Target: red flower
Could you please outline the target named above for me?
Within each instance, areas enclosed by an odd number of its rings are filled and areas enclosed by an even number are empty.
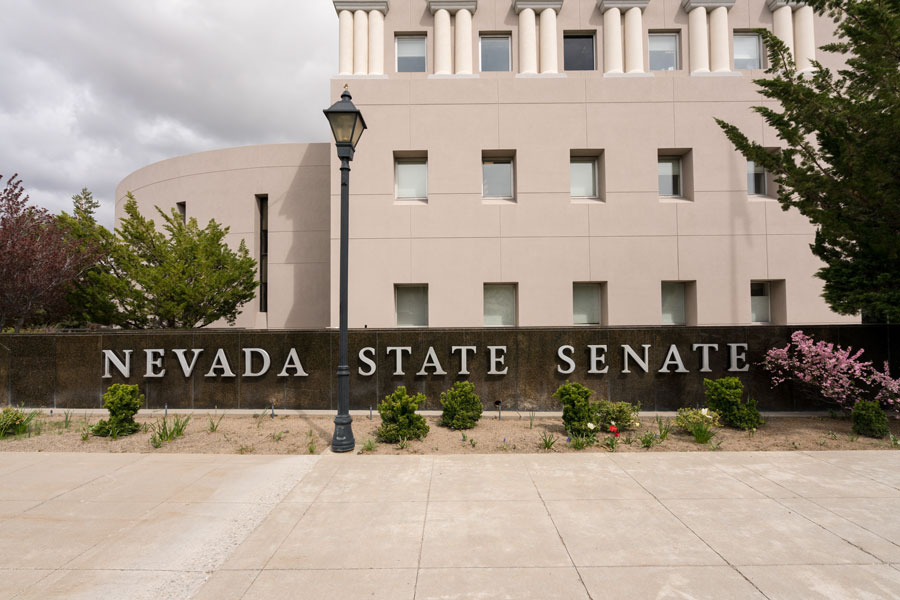
[[[616,433],[618,430],[616,426],[615,425],[611,425],[609,428],[609,432],[614,433]]]
[[[617,432],[615,432],[615,437],[617,438],[621,435]]]

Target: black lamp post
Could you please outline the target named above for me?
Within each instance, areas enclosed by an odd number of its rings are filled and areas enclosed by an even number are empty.
[[[351,102],[351,96],[346,86],[340,100],[327,109],[323,111],[328,119],[336,144],[337,154],[341,161],[341,209],[340,254],[340,285],[339,362],[337,370],[338,390],[338,411],[334,421],[335,427],[331,449],[335,452],[345,452],[354,450],[355,442],[352,430],[352,419],[349,413],[348,321],[347,315],[348,291],[349,182],[350,162],[354,156],[355,148],[366,126],[361,113]]]

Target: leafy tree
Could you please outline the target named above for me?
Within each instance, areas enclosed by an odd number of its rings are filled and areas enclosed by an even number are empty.
[[[25,323],[53,321],[66,311],[65,297],[73,282],[90,266],[95,263],[98,255],[98,246],[89,239],[77,244],[70,238],[52,215],[44,209],[28,205],[28,199],[18,175],[13,175],[0,193],[0,331],[11,322],[17,333]]]
[[[777,102],[780,107],[754,107],[787,147],[773,152],[752,141],[735,126],[717,120],[728,138],[742,154],[774,175],[780,187],[778,197],[783,209],[795,207],[818,228],[811,249],[825,264],[816,275],[825,281],[823,296],[832,309],[841,314],[863,313],[864,317],[900,321],[900,127],[900,4],[895,0],[807,0],[817,14],[827,14],[835,23],[839,42],[823,46],[824,51],[842,55],[847,65],[833,72],[816,62],[812,74],[798,73],[787,47],[770,32],[760,30],[768,49],[771,78],[755,80],[763,96]]]
[[[75,200],[74,214],[61,217],[74,237],[84,240],[94,240],[107,251],[106,258],[79,281],[69,299],[79,310],[84,321],[127,328],[180,328],[203,327],[221,318],[233,324],[241,306],[254,298],[257,285],[255,278],[256,261],[251,258],[243,241],[235,252],[223,240],[230,229],[219,226],[213,219],[202,229],[193,218],[185,222],[176,210],[167,215],[157,207],[157,211],[162,218],[162,231],[157,231],[154,222],[140,214],[134,197],[130,194],[124,208],[126,216],[113,234],[97,223],[93,217],[94,203],[85,189]]]

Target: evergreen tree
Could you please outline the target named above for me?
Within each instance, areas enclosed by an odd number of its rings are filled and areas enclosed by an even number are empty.
[[[823,51],[842,55],[847,65],[833,72],[815,62],[813,73],[798,73],[787,47],[769,31],[760,30],[768,49],[770,78],[755,80],[763,96],[777,102],[779,106],[753,107],[775,131],[786,147],[773,152],[752,141],[734,125],[717,120],[728,138],[742,154],[774,175],[779,187],[778,199],[784,210],[795,206],[817,229],[812,252],[825,263],[816,275],[825,281],[823,297],[832,309],[841,314],[863,313],[864,318],[900,322],[900,2],[896,0],[808,0],[808,4],[819,14],[826,14],[835,22],[838,42],[821,47]]]

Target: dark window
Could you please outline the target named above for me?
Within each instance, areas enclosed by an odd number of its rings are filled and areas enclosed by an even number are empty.
[[[568,71],[587,70],[595,70],[594,36],[590,34],[566,34],[564,37],[564,69]]]
[[[180,216],[183,223],[186,222],[186,202],[176,202],[176,208]]]
[[[412,36],[400,37],[396,37],[397,65],[397,72],[426,72],[426,38],[421,36]]]
[[[259,263],[258,268],[260,285],[259,286],[259,312],[267,312],[267,304],[268,292],[267,285],[268,279],[267,275],[268,235],[268,195],[256,195],[258,207],[259,217]]]

